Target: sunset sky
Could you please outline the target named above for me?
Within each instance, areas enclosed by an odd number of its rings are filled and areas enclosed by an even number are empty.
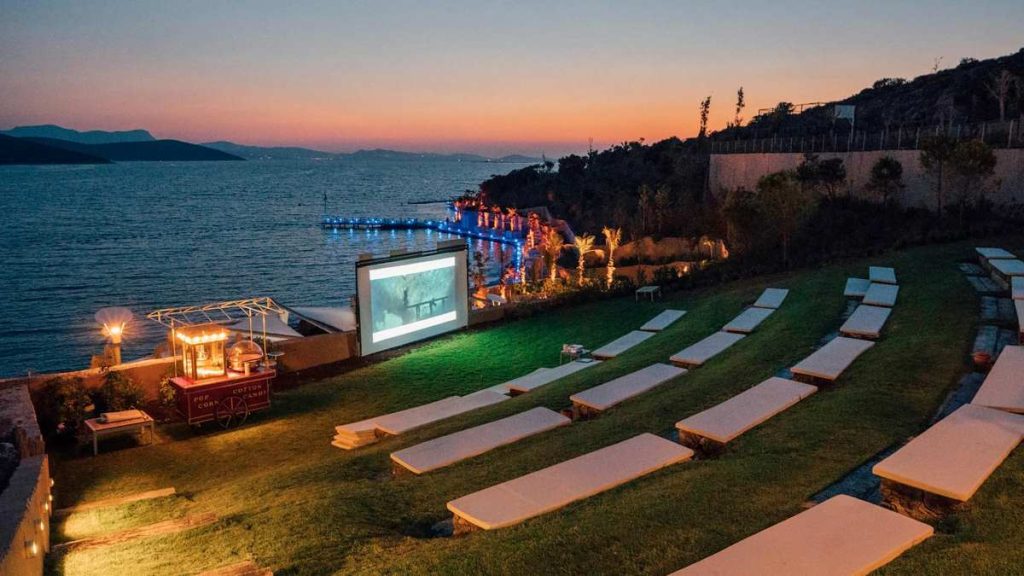
[[[253,145],[298,145],[336,151],[375,147],[415,150],[548,154],[585,150],[590,136],[598,147],[625,140],[688,136],[696,133],[698,101],[712,94],[712,128],[720,128],[732,115],[736,88],[742,85],[748,97],[746,117],[783,99],[798,103],[844,97],[885,76],[912,77],[929,72],[938,56],[942,67],[955,66],[961,57],[985,58],[1015,52],[1024,45],[1022,0],[961,1],[733,2],[356,2],[96,1],[60,2],[0,0],[0,128],[50,122],[78,129],[148,129],[157,136],[198,142],[223,139]]]

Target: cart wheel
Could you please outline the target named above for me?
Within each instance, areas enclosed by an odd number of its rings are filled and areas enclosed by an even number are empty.
[[[244,399],[238,396],[228,396],[220,401],[216,408],[215,417],[222,428],[226,429],[235,425],[240,425],[245,422],[249,413],[248,406]]]

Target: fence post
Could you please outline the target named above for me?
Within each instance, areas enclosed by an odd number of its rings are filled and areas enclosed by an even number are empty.
[[[986,139],[987,129],[987,123],[983,123],[982,126],[981,141],[984,143]]]
[[[920,127],[917,127],[915,135],[915,143],[914,147],[915,149],[919,149],[919,145]]]
[[[1011,120],[1009,126],[1008,133],[1007,148],[1011,148],[1012,144],[1014,125],[1014,120]]]
[[[897,145],[896,149],[899,150],[901,149],[902,137],[902,126],[898,127],[898,132]]]

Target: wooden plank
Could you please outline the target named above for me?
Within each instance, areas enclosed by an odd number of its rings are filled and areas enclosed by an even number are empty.
[[[246,560],[241,562],[202,572],[197,576],[273,576],[273,571],[259,566],[250,560]]]
[[[132,528],[100,536],[67,542],[54,545],[53,550],[58,553],[99,548],[150,537],[172,534],[212,524],[219,519],[215,513],[203,513],[165,521],[145,526]]]
[[[165,488],[141,492],[125,496],[113,497],[80,504],[55,510],[54,517],[62,517],[70,514],[102,508],[117,506],[129,503],[172,496],[177,493],[174,487]]]

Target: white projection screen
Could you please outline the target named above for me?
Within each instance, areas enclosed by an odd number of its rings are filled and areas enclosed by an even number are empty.
[[[462,328],[468,325],[467,245],[463,242],[426,252],[413,252],[390,257],[358,261],[356,265],[361,356],[365,356]]]

